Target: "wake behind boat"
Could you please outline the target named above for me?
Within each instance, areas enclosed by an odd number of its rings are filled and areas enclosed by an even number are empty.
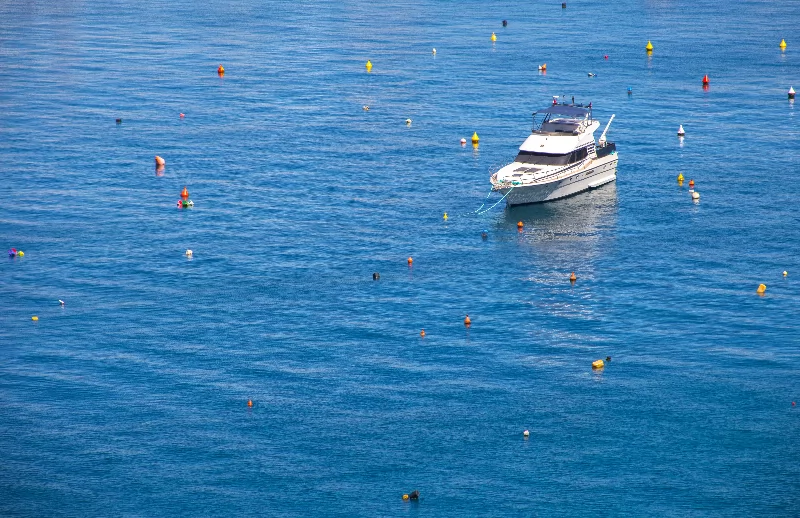
[[[492,190],[503,194],[509,206],[555,200],[595,188],[615,180],[618,159],[615,143],[606,141],[605,136],[613,119],[612,115],[596,145],[593,133],[599,128],[600,122],[593,119],[591,105],[585,106],[578,104],[555,104],[548,108],[534,113],[532,132],[519,148],[519,153],[513,163],[503,167],[491,176]]]

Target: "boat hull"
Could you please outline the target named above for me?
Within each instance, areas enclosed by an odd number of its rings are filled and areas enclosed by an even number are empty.
[[[508,206],[539,203],[560,199],[599,187],[615,180],[618,160],[616,153],[594,161],[595,163],[571,176],[550,182],[518,186],[511,188],[504,188],[497,190],[506,197],[506,202]]]

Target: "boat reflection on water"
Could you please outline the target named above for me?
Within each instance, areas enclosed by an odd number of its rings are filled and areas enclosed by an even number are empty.
[[[503,219],[498,222],[498,230],[516,229],[517,221],[523,221],[524,227],[517,236],[519,244],[523,244],[535,251],[536,255],[534,267],[542,273],[549,272],[568,275],[575,270],[579,277],[594,269],[593,261],[601,254],[611,232],[616,226],[618,209],[616,183],[612,182],[596,189],[557,201],[539,204],[507,207]]]

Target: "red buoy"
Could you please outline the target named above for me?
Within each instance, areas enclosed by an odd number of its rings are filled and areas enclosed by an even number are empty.
[[[189,195],[187,188],[185,186],[182,191],[180,195],[183,200],[184,200],[188,199]]]
[[[703,76],[702,83],[705,86],[709,85],[709,79],[707,74]]]

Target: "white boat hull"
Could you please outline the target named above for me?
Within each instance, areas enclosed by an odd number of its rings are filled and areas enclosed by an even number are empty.
[[[506,197],[506,202],[508,206],[546,202],[563,198],[596,188],[615,180],[618,160],[616,153],[596,160],[587,167],[581,169],[573,175],[547,182],[539,182],[511,187],[497,190]]]

